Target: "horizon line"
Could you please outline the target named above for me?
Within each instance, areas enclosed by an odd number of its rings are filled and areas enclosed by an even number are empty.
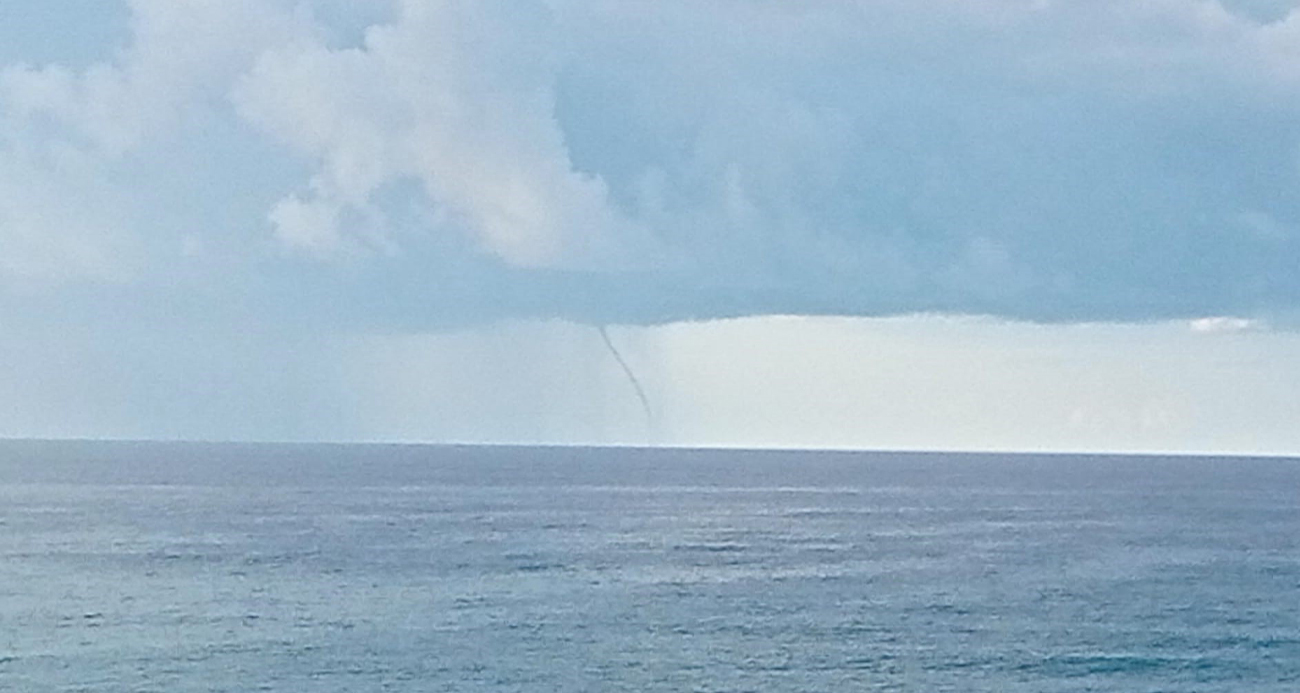
[[[398,447],[513,449],[523,448],[691,452],[874,454],[879,455],[951,455],[974,456],[1002,455],[1022,457],[1109,457],[1154,458],[1165,457],[1300,460],[1300,452],[1255,451],[1081,450],[1002,448],[972,449],[944,448],[879,448],[844,446],[749,445],[733,444],[661,444],[594,442],[444,441],[391,439],[385,440],[206,439],[198,438],[64,437],[15,436],[0,435],[0,443],[100,444],[249,446]]]

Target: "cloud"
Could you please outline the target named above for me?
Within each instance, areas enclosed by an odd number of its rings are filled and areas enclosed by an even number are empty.
[[[119,227],[122,218],[93,161],[75,151],[61,151],[44,155],[8,146],[0,139],[0,289],[29,291],[39,286],[76,277],[91,277],[99,281],[120,282],[128,277],[131,243]]]
[[[554,116],[554,82],[559,68],[548,13],[537,3],[401,2],[397,21],[368,29],[362,47],[334,50],[320,43],[289,46],[264,54],[235,92],[242,114],[297,150],[321,162],[308,190],[285,199],[271,215],[281,240],[317,252],[344,244],[348,232],[337,224],[341,209],[375,213],[374,196],[383,186],[405,179],[417,180],[432,203],[444,211],[450,227],[480,237],[483,246],[510,264],[524,266],[583,266],[615,259],[607,253],[616,242],[627,243],[636,229],[610,202],[601,178],[574,169]]]
[[[134,148],[161,129],[171,128],[184,111],[224,97],[232,78],[246,70],[253,58],[268,47],[292,40],[307,28],[280,2],[253,2],[246,0],[187,0],[178,3],[159,0],[130,0],[132,42],[111,61],[98,63],[77,72],[56,63],[42,66],[10,65],[0,72],[0,88],[9,115],[17,120],[32,119],[47,122],[61,128],[65,138],[109,155],[119,155]]]
[[[267,294],[246,303],[269,317],[290,311],[369,324],[377,305],[403,307],[385,321],[411,327],[513,316],[635,322],[770,313],[880,314],[923,311],[996,314],[1038,320],[1142,320],[1288,312],[1300,305],[1300,140],[1300,14],[1289,1],[1055,0],[641,3],[577,0],[339,2],[335,0],[132,0],[128,38],[90,66],[14,63],[0,69],[0,272],[6,281],[168,282],[182,254],[198,265],[220,250],[226,263],[189,282],[206,296]]]
[[[159,159],[140,161],[160,140],[167,144],[199,110],[219,109],[233,77],[247,69],[252,58],[270,45],[290,39],[307,28],[283,3],[201,0],[182,2],[131,0],[131,42],[107,60],[76,70],[57,63],[38,65],[15,63],[0,68],[0,231],[5,260],[0,263],[0,279],[29,285],[82,279],[120,281],[138,274],[158,239],[142,238],[141,230],[160,210],[146,207],[152,191],[138,189],[131,177],[146,183],[158,176]],[[205,191],[193,187],[184,194],[199,199]],[[195,181],[207,178],[207,172],[190,173]]]
[[[1245,318],[1226,316],[1215,316],[1195,319],[1189,322],[1189,326],[1192,331],[1198,333],[1236,333],[1259,329],[1264,326],[1262,321]]]

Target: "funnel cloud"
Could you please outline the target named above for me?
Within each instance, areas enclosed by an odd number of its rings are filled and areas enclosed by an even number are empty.
[[[639,379],[624,358],[609,336],[606,325],[599,325],[597,329],[608,352],[617,363],[632,387],[639,402],[645,418],[647,433],[654,433],[654,418],[648,397]]]

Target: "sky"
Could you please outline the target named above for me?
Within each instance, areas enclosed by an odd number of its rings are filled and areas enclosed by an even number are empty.
[[[1300,20],[1299,0],[899,0],[645,2],[594,0],[6,0],[0,39],[0,437],[311,440],[1300,454]],[[632,373],[633,382],[600,336],[602,326]]]

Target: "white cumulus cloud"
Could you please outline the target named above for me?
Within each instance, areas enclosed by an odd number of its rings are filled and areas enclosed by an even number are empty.
[[[310,26],[285,3],[242,0],[131,0],[132,40],[111,59],[76,71],[59,64],[38,65],[16,64],[0,67],[0,230],[0,273],[22,283],[59,282],[75,278],[121,280],[138,270],[146,240],[137,236],[140,215],[127,212],[148,196],[120,176],[132,155],[165,139],[196,109],[221,107],[231,82],[268,46],[291,40]]]
[[[513,265],[562,266],[612,260],[613,243],[624,240],[635,226],[612,205],[601,178],[574,169],[555,118],[556,43],[545,8],[537,3],[411,1],[403,2],[395,22],[369,28],[361,48],[332,49],[320,42],[284,46],[264,55],[240,84],[235,96],[244,115],[295,149],[319,161],[321,169],[308,188],[284,200],[271,215],[280,239],[316,252],[345,245],[349,231],[339,225],[339,209],[369,210],[380,187],[404,180],[417,180],[430,199],[446,211],[453,226],[479,237],[485,247]]]

